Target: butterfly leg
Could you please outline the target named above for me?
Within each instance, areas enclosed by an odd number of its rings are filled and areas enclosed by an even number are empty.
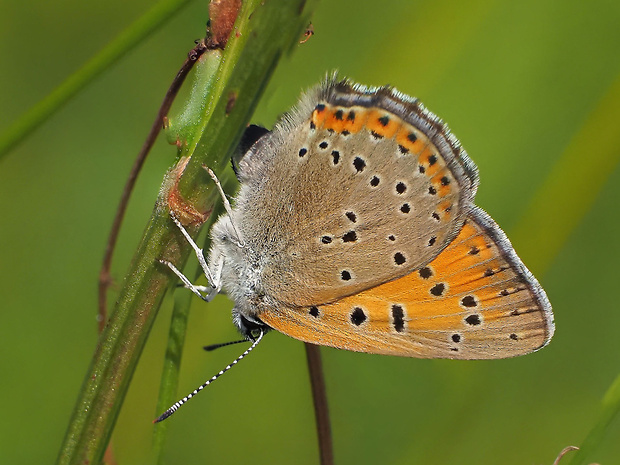
[[[196,286],[179,270],[172,263],[165,260],[160,260],[160,264],[161,263],[167,266],[182,281],[184,287],[192,291],[196,295],[202,299],[208,302],[212,300],[219,292],[219,289],[213,287],[207,286]]]
[[[225,210],[231,221],[232,226],[236,235],[236,245],[241,248],[245,246],[242,240],[238,230],[233,219],[232,208],[228,199],[224,192],[220,182],[216,175],[210,168],[203,164],[203,167],[209,174],[213,180],[216,186],[223,201],[224,206]]]
[[[198,259],[200,265],[209,283],[209,286],[196,286],[180,271],[170,262],[163,260],[159,261],[171,269],[183,283],[184,287],[188,289],[205,301],[210,301],[221,291],[221,271],[223,263],[223,257],[219,257],[212,272],[205,258],[203,250],[196,243],[173,213],[171,211],[170,216],[193,249]]]

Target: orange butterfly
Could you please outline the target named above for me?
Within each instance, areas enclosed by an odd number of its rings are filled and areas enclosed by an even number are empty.
[[[363,352],[426,358],[483,359],[512,357],[538,350],[549,342],[554,330],[553,315],[546,294],[515,253],[508,239],[494,221],[473,203],[478,183],[478,170],[445,125],[419,102],[388,87],[370,88],[330,78],[303,97],[298,106],[282,118],[273,131],[261,137],[239,161],[240,191],[234,203],[212,228],[212,247],[207,261],[189,236],[210,284],[208,288],[195,287],[171,264],[167,263],[191,290],[208,301],[223,288],[234,302],[233,320],[243,335],[256,343],[271,328],[305,342]]]

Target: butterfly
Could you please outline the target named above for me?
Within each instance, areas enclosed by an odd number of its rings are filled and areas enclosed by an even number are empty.
[[[478,170],[446,125],[419,102],[389,87],[370,88],[333,77],[306,93],[292,111],[284,115],[272,131],[260,136],[238,162],[239,194],[211,229],[212,244],[207,261],[194,243],[210,287],[194,287],[172,264],[168,264],[190,289],[208,301],[223,289],[234,302],[233,321],[245,339],[256,341],[271,328],[304,342],[361,352],[422,358],[493,359],[517,356],[538,350],[547,344],[555,331],[551,305],[542,287],[521,261],[504,233],[488,214],[473,203],[479,180]]]

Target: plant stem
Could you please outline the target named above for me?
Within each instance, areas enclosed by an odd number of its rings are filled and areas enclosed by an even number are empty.
[[[166,203],[161,198],[154,210],[124,283],[110,321],[103,332],[81,391],[58,459],[59,464],[100,463],[134,371],[160,304],[174,276],[158,261],[162,258],[182,267],[191,249],[170,219]],[[212,183],[205,182],[205,173],[201,165],[219,166],[228,158],[249,120],[261,94],[279,59],[298,39],[309,21],[310,12],[314,9],[317,0],[262,0],[247,0],[243,6],[226,49],[218,75],[219,80],[206,106],[201,140],[194,147],[188,147],[192,157],[179,182],[179,193],[199,211],[208,211],[217,195],[211,187]],[[197,228],[187,228],[193,235]]]
[[[620,411],[620,375],[618,375],[612,383],[605,395],[602,402],[602,408],[597,422],[585,439],[581,447],[573,457],[569,465],[580,465],[584,463],[585,459],[591,455],[600,445],[604,439],[609,426]]]
[[[309,343],[305,343],[306,353],[310,377],[313,399],[320,455],[320,461],[321,465],[333,465],[333,448],[327,398],[322,366],[320,351],[320,347]]]

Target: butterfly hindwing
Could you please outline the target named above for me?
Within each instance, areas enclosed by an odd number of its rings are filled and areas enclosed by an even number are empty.
[[[505,235],[487,214],[477,207],[471,207],[464,226],[457,237],[429,264],[403,277],[330,304],[305,307],[287,307],[264,311],[259,315],[262,321],[281,332],[307,342],[363,352],[426,358],[483,359],[511,357],[531,352],[544,346],[551,338],[554,328],[550,305],[542,288],[516,255]]]

